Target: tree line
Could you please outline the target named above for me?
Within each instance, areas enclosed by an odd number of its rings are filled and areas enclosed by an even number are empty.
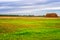
[[[18,17],[35,17],[35,15],[0,15],[1,16],[7,16]],[[39,15],[36,17],[44,17],[46,15]]]

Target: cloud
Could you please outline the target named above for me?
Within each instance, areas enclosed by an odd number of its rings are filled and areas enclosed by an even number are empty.
[[[3,6],[18,6],[29,5],[36,5],[36,3],[41,3],[41,4],[49,1],[47,0],[42,1],[44,0],[32,0],[34,1],[30,0],[2,0],[1,2],[0,0],[0,5]]]
[[[33,3],[42,2],[46,2],[50,0],[21,0],[21,2],[29,3]]]
[[[41,12],[42,15],[42,12],[40,11],[47,10],[60,10],[60,0],[58,3],[58,0],[57,1],[56,3],[56,0],[55,1],[53,0],[4,0],[1,2],[0,0],[0,13],[13,14],[27,14],[25,13],[30,14],[36,14],[36,15]]]
[[[51,7],[49,8],[44,8],[41,10],[60,10],[60,7]]]
[[[17,6],[15,5],[15,6],[8,6],[12,4],[9,4],[7,6],[0,6],[0,11],[1,9],[10,9],[14,11],[14,10],[18,10],[19,8],[20,10],[23,9],[23,10],[26,10],[26,9],[28,10],[28,9],[40,9],[41,11],[42,9],[48,9],[48,8],[54,9],[56,7],[56,9],[58,9],[58,7],[60,7],[60,2],[54,2],[54,3],[44,4],[44,5],[24,5],[24,6],[22,5]],[[18,4],[17,5],[18,5]]]
[[[9,2],[18,1],[20,0],[0,0],[0,2]]]

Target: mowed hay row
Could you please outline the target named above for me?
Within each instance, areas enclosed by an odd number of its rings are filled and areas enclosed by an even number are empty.
[[[0,19],[60,19],[60,17],[50,17],[52,18],[48,17],[0,17]]]
[[[18,25],[20,24],[16,24],[4,23],[0,23],[0,31],[1,29],[0,33],[7,33],[14,32],[18,29],[27,28],[27,29],[30,28],[37,28],[37,25],[27,24],[29,25],[25,24],[22,24]]]
[[[0,32],[0,33],[4,33],[13,32],[16,30],[17,26],[13,25],[14,24],[4,23],[0,23],[0,29],[2,32]],[[2,31],[2,30],[3,30],[4,31]]]

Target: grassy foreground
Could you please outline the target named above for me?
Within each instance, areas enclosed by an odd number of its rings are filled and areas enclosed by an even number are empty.
[[[47,18],[33,17],[25,17],[13,18],[9,18],[5,17],[7,18],[0,18],[0,40],[60,40],[60,18]]]

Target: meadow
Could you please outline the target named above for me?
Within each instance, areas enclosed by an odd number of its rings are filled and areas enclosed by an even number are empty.
[[[0,40],[60,40],[60,18],[53,18],[39,17],[0,17]]]

